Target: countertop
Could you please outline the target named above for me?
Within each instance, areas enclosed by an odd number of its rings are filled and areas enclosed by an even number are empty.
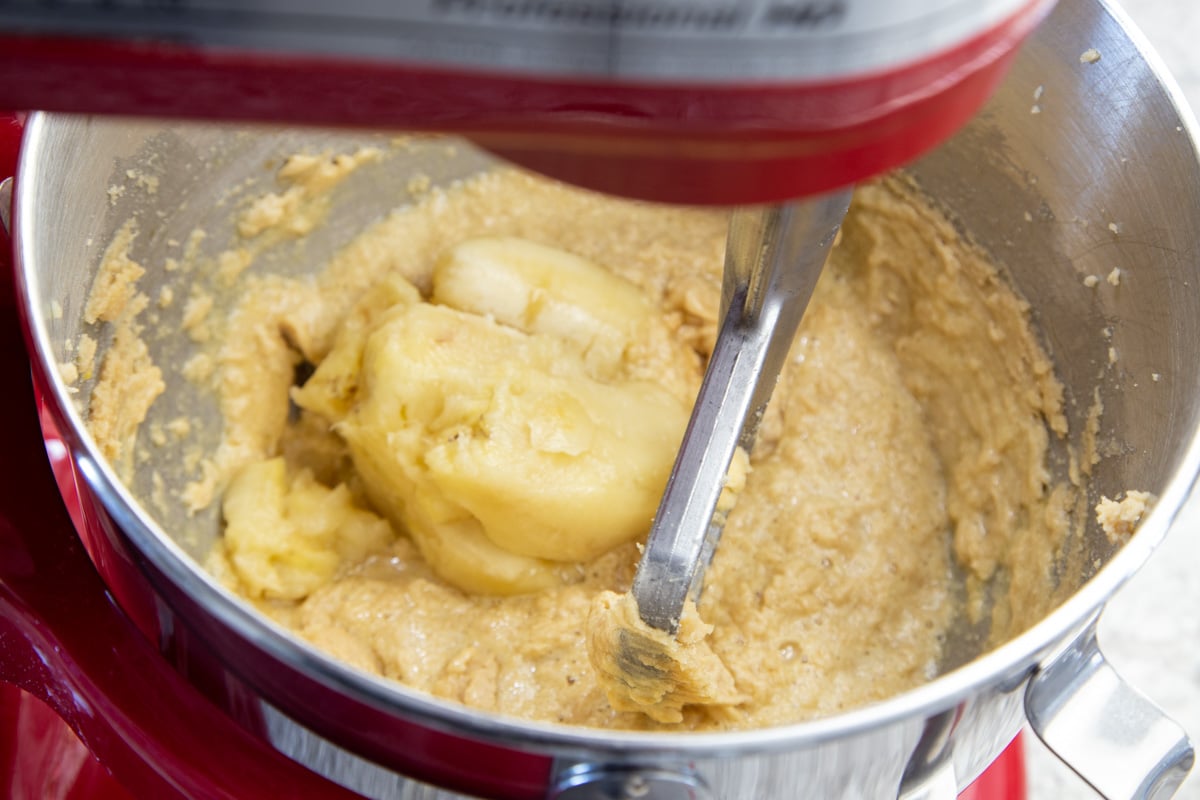
[[[1103,614],[1099,630],[1100,645],[1117,671],[1181,723],[1200,747],[1200,570],[1200,493],[1193,493],[1179,521],[1146,566],[1114,597]],[[1200,112],[1200,3],[1195,0],[1125,0],[1120,3],[1149,40],[1182,89],[1195,114]],[[1094,800],[1099,796],[1045,749],[1028,730],[1025,734],[1030,800]],[[1179,790],[1178,798],[1200,800],[1200,766]]]

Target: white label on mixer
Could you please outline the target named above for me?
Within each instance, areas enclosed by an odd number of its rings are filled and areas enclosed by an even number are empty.
[[[948,49],[994,27],[1023,8],[1047,7],[1050,0],[334,0],[0,0],[0,30],[110,36],[159,36],[200,45],[353,57],[544,76],[717,83],[824,80],[890,69]]]

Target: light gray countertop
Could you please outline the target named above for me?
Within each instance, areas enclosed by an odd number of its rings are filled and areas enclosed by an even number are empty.
[[[1194,493],[1167,539],[1142,570],[1113,598],[1102,616],[1099,632],[1101,646],[1118,672],[1182,724],[1196,742],[1200,742],[1200,502],[1200,495]],[[1200,0],[1124,0],[1120,3],[1145,35],[1181,87],[1194,112],[1200,113]],[[1045,749],[1029,731],[1024,732],[1030,800],[1094,800],[1099,796]],[[1176,797],[1200,800],[1200,768],[1196,768]]]

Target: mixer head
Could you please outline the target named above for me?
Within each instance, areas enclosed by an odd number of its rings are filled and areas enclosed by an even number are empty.
[[[832,190],[906,162],[943,140],[969,118],[997,85],[1018,44],[1048,10],[1053,0],[640,0],[411,0],[382,4],[368,1],[178,0],[150,5],[83,0],[66,5],[21,2],[0,4],[0,108],[31,109],[457,132],[521,165],[586,187],[651,200],[711,205],[773,202]]]

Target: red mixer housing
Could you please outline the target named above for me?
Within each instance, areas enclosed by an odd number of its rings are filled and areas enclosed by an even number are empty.
[[[456,54],[437,64],[364,56],[338,42],[320,53],[247,50],[232,33],[210,47],[201,32],[196,45],[131,39],[125,30],[116,38],[80,38],[35,25],[23,33],[19,12],[10,20],[0,11],[0,108],[49,110],[456,132],[523,166],[587,188],[655,201],[723,205],[773,202],[833,190],[905,163],[941,142],[966,122],[998,85],[1018,46],[1051,7],[1052,0],[893,2],[871,0],[789,3],[754,0],[760,16],[775,19],[770,36],[739,44],[737,30],[712,39],[712,47],[775,47],[744,65],[723,49],[714,52],[711,74],[696,79],[679,70],[696,67],[696,57],[682,68],[643,59],[623,68],[620,38],[607,67],[554,68],[525,56],[493,66]],[[490,7],[495,3],[440,0],[433,7]],[[791,52],[813,48],[813,58],[785,63]],[[791,29],[777,34],[786,9],[792,9]],[[887,13],[897,18],[876,23],[870,17]]]

